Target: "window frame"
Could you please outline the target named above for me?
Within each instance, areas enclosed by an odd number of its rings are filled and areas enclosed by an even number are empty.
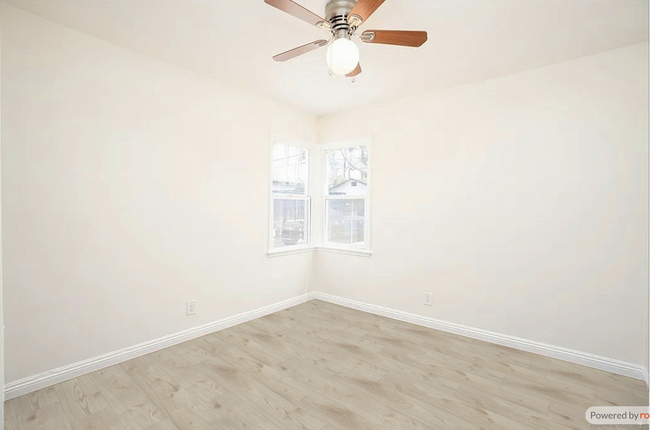
[[[372,254],[371,225],[372,164],[372,151],[371,138],[368,136],[359,138],[342,140],[328,143],[322,145],[321,158],[322,156],[321,191],[322,195],[320,199],[322,206],[321,210],[322,220],[322,232],[321,236],[322,244],[319,249],[369,256]],[[328,180],[327,151],[346,148],[358,147],[366,145],[368,157],[367,170],[366,196],[352,195],[329,195]],[[364,198],[364,245],[362,246],[352,244],[348,245],[328,241],[328,200],[358,200]]]
[[[297,253],[310,251],[314,249],[313,240],[312,204],[313,176],[313,165],[314,145],[306,142],[281,136],[274,136],[271,140],[269,152],[269,191],[268,234],[267,255],[272,256]],[[276,145],[290,146],[307,150],[307,180],[305,194],[275,194],[273,191],[273,153]],[[274,204],[276,200],[298,200],[305,201],[305,217],[306,225],[305,230],[307,238],[306,243],[279,247],[274,247]]]

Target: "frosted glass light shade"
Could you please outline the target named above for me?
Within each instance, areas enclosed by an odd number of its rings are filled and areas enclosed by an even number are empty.
[[[355,43],[349,39],[345,38],[340,38],[335,40],[329,45],[326,56],[327,64],[332,72],[339,75],[344,75],[353,71],[356,67],[359,61],[359,50]]]

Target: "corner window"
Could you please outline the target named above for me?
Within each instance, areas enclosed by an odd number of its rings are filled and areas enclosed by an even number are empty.
[[[287,249],[297,248],[309,245],[310,239],[310,210],[309,177],[309,150],[302,147],[279,143],[275,143],[272,148],[271,222],[270,229],[270,250]]]
[[[325,228],[324,237],[325,245],[342,248],[369,249],[369,221],[368,217],[369,199],[369,147],[366,143],[325,149],[326,166],[325,175]]]

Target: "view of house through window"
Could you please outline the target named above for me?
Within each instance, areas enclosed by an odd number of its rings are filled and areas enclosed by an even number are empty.
[[[310,199],[308,187],[309,169],[309,150],[304,148],[281,144],[274,144],[272,152],[272,202],[271,249],[292,246],[307,245],[309,241],[309,219]]]
[[[326,150],[326,187],[325,206],[326,226],[325,239],[327,243],[338,246],[350,246],[358,248],[367,248],[367,216],[368,168],[368,146],[362,145],[350,147]]]

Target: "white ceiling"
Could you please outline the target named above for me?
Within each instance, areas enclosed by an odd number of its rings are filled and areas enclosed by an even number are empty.
[[[648,40],[648,0],[387,0],[362,28],[428,30],[429,41],[419,49],[365,44],[360,47],[363,72],[354,84],[344,78],[328,76],[324,48],[283,63],[275,63],[271,57],[278,53],[314,40],[328,37],[327,33],[267,5],[261,0],[6,0],[11,4],[43,17],[122,46],[209,77],[241,87],[316,114],[323,114],[351,107],[482,80],[638,43]],[[302,5],[322,16],[327,0],[298,0]]]

